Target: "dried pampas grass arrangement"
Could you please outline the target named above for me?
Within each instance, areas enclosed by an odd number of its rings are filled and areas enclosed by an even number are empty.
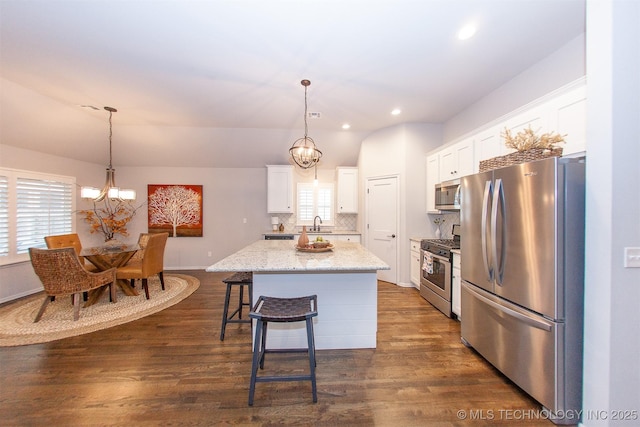
[[[506,147],[522,152],[534,149],[541,149],[552,150],[556,148],[556,145],[565,142],[564,137],[560,134],[548,132],[538,136],[530,127],[518,132],[514,137],[509,129],[505,128],[501,135],[504,138]]]

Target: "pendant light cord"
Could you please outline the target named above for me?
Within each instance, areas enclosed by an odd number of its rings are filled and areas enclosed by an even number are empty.
[[[305,85],[303,84],[305,88],[305,109],[304,118],[305,130],[304,135],[305,141],[307,138],[308,131],[307,116],[307,93],[308,85]]]
[[[112,169],[112,116],[113,112],[109,110],[109,169]]]

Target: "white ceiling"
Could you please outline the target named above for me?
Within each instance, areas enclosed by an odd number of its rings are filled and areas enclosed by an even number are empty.
[[[42,1],[0,0],[1,143],[103,164],[107,162],[108,113],[101,108],[108,105],[120,110],[114,116],[114,166],[171,165],[175,166],[258,167],[268,163],[286,163],[288,147],[303,134],[304,89],[299,80],[311,79],[308,95],[309,112],[321,112],[322,118],[309,120],[309,132],[325,155],[323,161],[330,165],[355,163],[360,142],[369,132],[402,122],[442,123],[585,31],[585,0],[323,0],[180,0],[150,1],[140,0]],[[456,40],[457,29],[472,21],[479,27],[476,36],[466,41]],[[402,115],[390,116],[391,109],[402,108]],[[340,129],[345,121],[351,124],[351,130]]]

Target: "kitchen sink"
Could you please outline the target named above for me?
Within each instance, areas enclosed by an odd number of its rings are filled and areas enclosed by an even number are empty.
[[[307,234],[330,234],[333,232],[331,231],[307,231]]]

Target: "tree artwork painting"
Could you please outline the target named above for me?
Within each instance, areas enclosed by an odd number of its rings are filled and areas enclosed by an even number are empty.
[[[168,232],[171,237],[202,237],[203,222],[202,199],[202,185],[150,185],[148,187],[148,227],[149,233]]]

